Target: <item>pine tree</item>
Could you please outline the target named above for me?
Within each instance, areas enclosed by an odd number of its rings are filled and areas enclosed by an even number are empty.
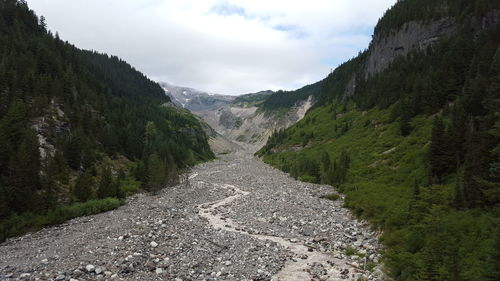
[[[411,107],[409,103],[405,101],[401,107],[400,132],[403,137],[409,136],[413,128],[410,123],[413,113]]]
[[[464,161],[464,186],[463,184],[465,202],[467,207],[470,208],[480,207],[484,205],[487,200],[484,196],[484,187],[485,179],[488,174],[486,168],[488,163],[487,162],[488,158],[486,156],[490,153],[488,151],[482,135],[485,132],[479,132],[476,128],[474,120],[471,119],[467,127],[466,142],[465,147],[466,151]]]
[[[31,201],[35,191],[39,189],[40,185],[40,176],[39,178],[40,171],[39,146],[38,139],[34,131],[30,129],[25,129],[25,134],[20,144],[16,155],[10,162],[10,166],[9,170],[13,171],[13,174],[11,178],[11,184],[17,190],[13,196],[14,200],[13,204],[15,209],[20,212],[24,210],[28,210],[34,206]]]
[[[412,131],[412,127],[410,123],[410,119],[407,114],[403,114],[401,118],[400,125],[400,131],[401,135],[405,137],[409,135],[410,135],[411,131]]]
[[[453,200],[453,204],[455,208],[460,209],[464,208],[466,206],[464,193],[465,191],[464,173],[463,169],[460,169],[457,173],[457,177],[454,189]]]
[[[326,183],[327,183],[327,175],[328,171],[330,168],[331,162],[329,154],[325,151],[323,151],[321,155],[321,182]]]
[[[413,187],[412,195],[411,199],[409,203],[408,212],[408,216],[410,220],[414,219],[418,217],[416,213],[420,212],[419,211],[417,207],[418,202],[419,204],[420,198],[420,187],[417,182],[414,182]]]
[[[488,268],[486,271],[486,275],[487,281],[495,281],[500,280],[500,228],[498,225],[495,230],[494,240],[494,244],[491,250],[491,260],[489,261]]]
[[[158,192],[160,190],[165,187],[167,179],[166,174],[166,168],[164,163],[156,153],[155,153],[150,156],[148,163],[147,172],[147,186],[148,190],[154,193]]]
[[[116,196],[113,184],[113,180],[111,170],[109,167],[106,167],[102,169],[100,177],[99,185],[97,191],[97,197],[100,198],[114,197]]]
[[[431,175],[437,182],[441,182],[443,177],[455,167],[454,164],[455,163],[454,158],[452,154],[452,150],[449,139],[445,133],[445,129],[443,121],[440,117],[435,117],[434,119],[431,140],[431,144],[429,152],[430,154],[429,159],[431,171]]]
[[[11,211],[9,208],[9,201],[7,197],[8,195],[8,189],[2,186],[1,182],[0,185],[0,220],[1,220],[8,217],[11,213]]]
[[[81,174],[78,178],[73,189],[73,194],[78,202],[84,202],[92,198],[93,196],[93,191],[94,183],[95,185],[92,175],[88,172],[84,172],[86,173]]]

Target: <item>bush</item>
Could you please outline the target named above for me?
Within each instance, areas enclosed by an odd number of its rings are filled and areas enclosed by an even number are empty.
[[[299,180],[305,182],[314,183],[318,183],[318,179],[316,177],[307,175],[303,175],[299,177]]]
[[[358,251],[355,249],[351,247],[347,247],[345,250],[345,255],[349,256],[358,255]]]
[[[129,196],[138,192],[140,188],[141,183],[134,178],[133,176],[129,175],[127,175],[124,179],[120,181],[120,187],[122,192],[126,194],[126,196]]]
[[[327,195],[322,197],[322,198],[327,199],[333,201],[335,201],[339,199],[341,197],[338,194],[334,193]]]

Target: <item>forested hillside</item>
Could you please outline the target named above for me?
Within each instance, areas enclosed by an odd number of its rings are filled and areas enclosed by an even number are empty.
[[[367,50],[339,67],[323,81],[318,94],[318,101],[305,118],[290,128],[275,133],[258,153],[267,162],[305,181],[335,185],[346,196],[345,203],[356,215],[369,220],[385,231],[381,239],[386,248],[384,261],[389,272],[396,280],[500,280],[500,89],[500,1],[440,1],[402,0],[387,12],[375,28],[374,40]],[[410,34],[426,35],[410,50],[403,50],[403,46],[384,50],[391,42]],[[424,34],[435,26],[440,35]],[[382,60],[388,57],[392,61],[381,68]]]
[[[0,240],[27,230],[58,222],[78,215],[87,214],[115,207],[121,203],[118,199],[136,191],[141,187],[153,191],[176,181],[180,170],[201,161],[213,158],[207,139],[197,118],[188,112],[171,106],[162,88],[119,58],[77,48],[48,31],[43,17],[38,17],[28,7],[25,1],[0,0]]]
[[[300,102],[307,100],[311,96],[315,99],[319,96],[322,85],[322,81],[316,83],[309,85],[303,87],[294,91],[282,91],[282,90],[275,92],[265,99],[263,103],[259,105],[261,109],[267,111],[273,111],[285,109],[295,106]]]

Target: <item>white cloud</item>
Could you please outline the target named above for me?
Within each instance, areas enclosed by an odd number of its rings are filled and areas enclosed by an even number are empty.
[[[355,55],[358,51],[367,47],[372,30],[377,20],[396,0],[313,0],[307,1],[273,0],[73,0],[28,0],[28,4],[37,14],[46,16],[50,30],[59,32],[61,38],[70,42],[81,48],[96,50],[121,57],[153,79],[213,92],[229,94],[236,94],[268,89],[289,89],[315,82],[325,77],[331,68]]]

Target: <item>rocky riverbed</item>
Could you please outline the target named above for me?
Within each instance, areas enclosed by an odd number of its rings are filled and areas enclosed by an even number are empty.
[[[210,280],[272,280],[276,281],[313,280],[384,280],[379,263],[380,257],[376,234],[365,224],[353,219],[348,210],[342,207],[342,200],[332,201],[320,198],[334,191],[331,187],[304,183],[295,180],[263,163],[248,153],[237,152],[193,168],[188,182],[164,189],[157,195],[139,194],[128,200],[127,204],[113,211],[92,216],[74,219],[64,224],[9,240],[0,245],[0,280]]]

